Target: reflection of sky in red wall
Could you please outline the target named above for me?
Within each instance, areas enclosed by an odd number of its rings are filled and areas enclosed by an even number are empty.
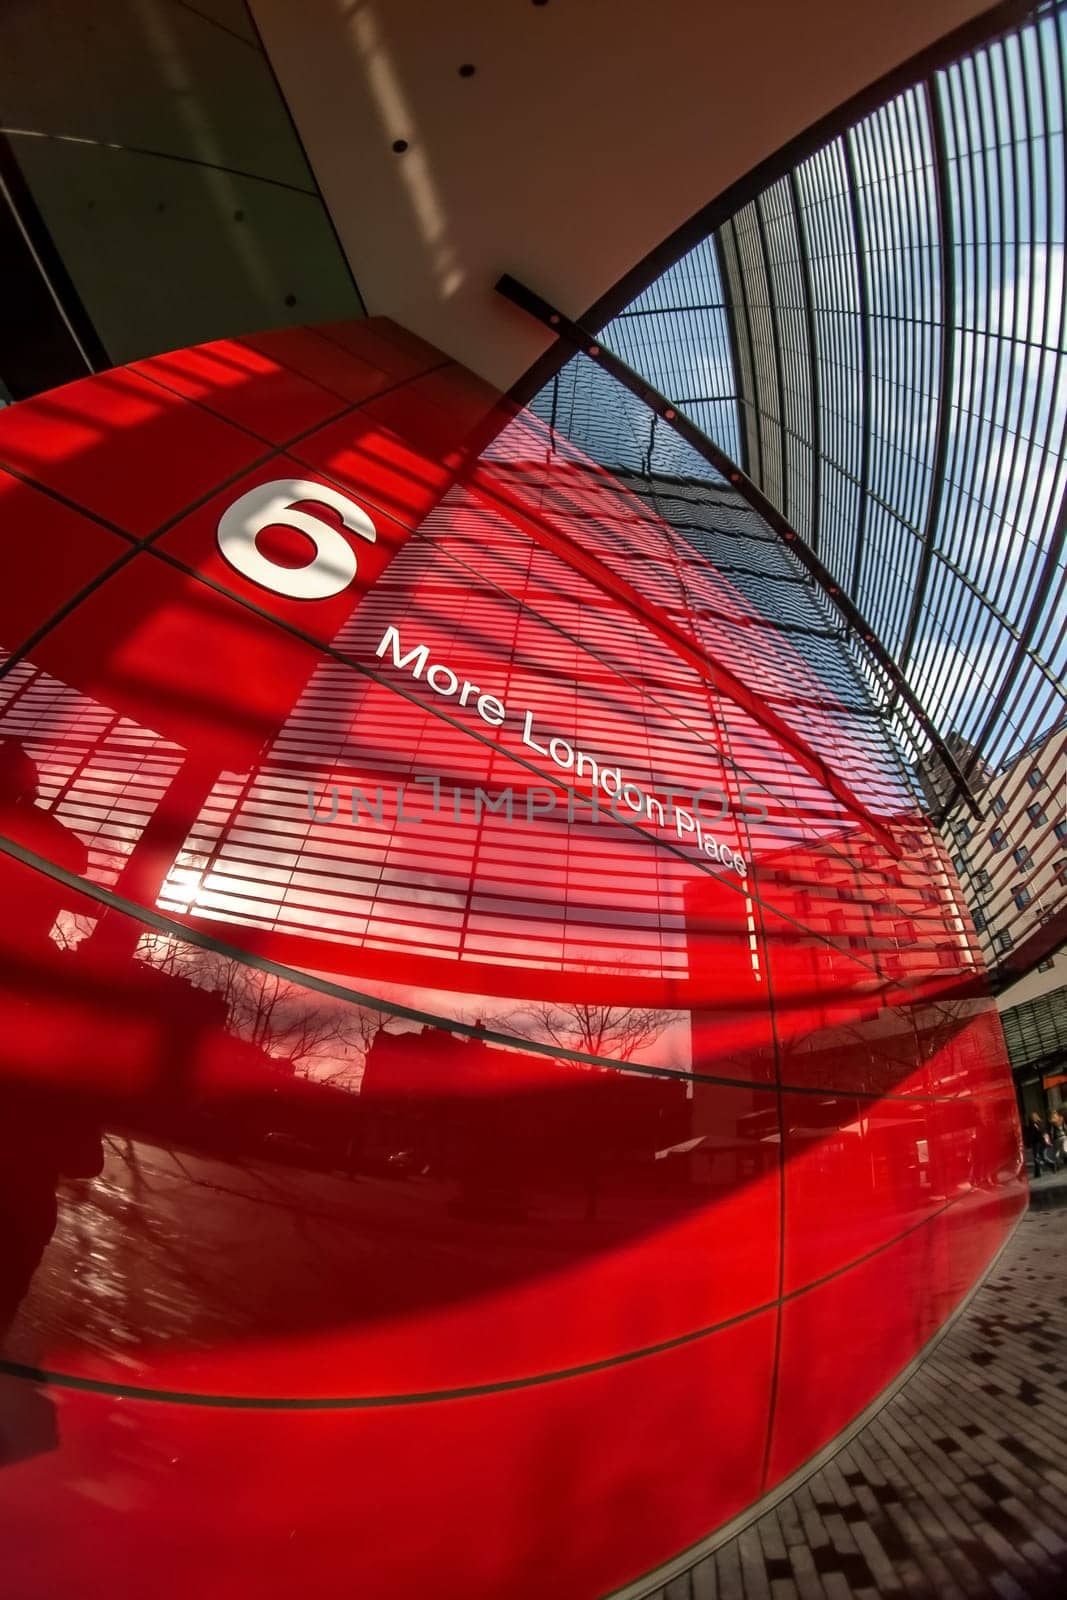
[[[0,506],[13,552],[0,618],[9,664],[0,678],[0,879],[4,890],[0,1206],[22,1244],[0,1287],[5,1361],[104,1384],[26,1469],[47,1500],[87,1472],[114,1486],[104,1411],[111,1386],[263,1399],[394,1399],[452,1454],[443,1493],[462,1523],[485,1448],[515,1495],[489,1586],[452,1551],[469,1594],[536,1593],[508,1555],[546,1536],[523,1499],[550,1457],[597,1536],[592,1547],[553,1561],[559,1595],[604,1592],[705,1533],[798,1463],[875,1393],[936,1327],[988,1258],[1018,1205],[1017,1142],[1002,1046],[940,843],[911,806],[875,720],[846,713],[782,632],[621,486],[401,330],[377,323],[282,333],[173,354],[24,403],[0,415]],[[337,483],[376,523],[353,589],[322,601],[287,600],[243,578],[217,552],[218,516],[252,485],[282,478]],[[819,1306],[846,1318],[873,1260],[886,1287],[846,1376],[822,1367],[815,1392],[795,1379]],[[607,1391],[624,1410],[638,1390],[663,1402],[638,1455],[622,1449],[607,1493],[582,1452],[589,1429],[604,1429]],[[498,728],[376,651],[388,626],[507,708]],[[665,807],[588,813],[592,779],[564,771],[545,751],[556,737]],[[673,1479],[669,1516],[648,1492],[684,1438],[691,1461],[730,1416],[730,1468]],[[394,1583],[367,1557],[361,1581],[397,1597],[425,1587],[439,1551],[415,1532],[396,1553]],[[728,815],[705,798],[703,827],[748,867],[713,860],[669,812],[714,785],[728,796]],[[352,1413],[355,1483],[390,1498],[386,1453],[364,1458],[365,1414]],[[466,1453],[440,1419],[470,1387],[483,1409]],[[382,788],[382,815],[346,816],[353,792]],[[197,1480],[181,1480],[184,1514],[204,1515]],[[163,1450],[188,1424],[145,1422]],[[20,1551],[34,1542],[35,1514],[21,1503]],[[477,791],[514,809],[475,816]],[[527,1383],[537,1383],[539,1414],[519,1411]],[[792,1378],[771,1404],[773,1361]]]

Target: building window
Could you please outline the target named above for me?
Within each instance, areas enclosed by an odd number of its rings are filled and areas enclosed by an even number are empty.
[[[1038,825],[1044,824],[1047,820],[1047,816],[1043,808],[1039,802],[1033,802],[1027,808],[1027,814],[1031,824]]]
[[[1027,781],[1031,789],[1036,789],[1044,784],[1044,777],[1040,769],[1035,767],[1027,774]]]
[[[1067,837],[1067,821],[1062,821],[1054,824],[1054,834],[1057,841],[1063,842]]]
[[[980,909],[976,909],[973,914],[974,926],[979,933],[985,932],[988,926],[988,920],[984,912]]]
[[[1006,802],[1003,797],[998,795],[992,799],[992,810],[994,815],[999,816],[1003,815],[1006,809]]]
[[[1013,891],[1013,898],[1016,908],[1023,911],[1030,903],[1031,897],[1029,889],[1023,885],[1019,885]]]
[[[972,836],[972,831],[969,823],[965,820],[960,820],[955,825],[954,831],[958,842],[966,844]]]
[[[1015,848],[1013,851],[1013,859],[1016,866],[1023,870],[1027,870],[1033,867],[1033,859],[1030,850],[1026,845]]]
[[[1042,972],[1051,970],[1054,966],[1054,960],[1050,958],[1039,963],[1036,970]]]
[[[990,888],[991,884],[991,878],[988,869],[980,867],[976,869],[974,877],[975,885],[978,890],[986,890]]]
[[[1062,884],[1067,884],[1067,859],[1057,864],[1056,872],[1058,881]]]
[[[996,850],[1003,848],[1005,841],[1005,837],[1004,830],[999,827],[995,827],[991,830],[989,838],[990,846]]]
[[[958,878],[962,878],[965,874],[967,869],[967,864],[966,859],[961,853],[952,858],[954,869]]]
[[[999,953],[1010,953],[1013,948],[1013,942],[1012,935],[1006,930],[1001,930],[994,934],[992,941],[994,949]]]

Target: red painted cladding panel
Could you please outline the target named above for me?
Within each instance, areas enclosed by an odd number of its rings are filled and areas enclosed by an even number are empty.
[[[350,1595],[592,1600],[640,1577],[752,1503],[847,1424],[920,1349],[983,1271],[1023,1205],[1018,1128],[999,1024],[959,916],[946,855],[871,729],[842,713],[787,637],[650,506],[412,335],[380,320],[272,333],[163,355],[0,412],[0,509],[7,567],[0,616],[0,666],[0,1225],[0,1349],[7,1457],[0,1479],[5,1581],[24,1600],[88,1589],[133,1600],[146,1570],[158,1595]]]
[[[0,526],[3,530],[3,581],[0,585],[0,647],[7,653],[21,648],[28,638],[117,560],[130,553],[130,543],[56,499],[6,472],[0,472]]]
[[[45,1452],[15,1468],[4,1506],[6,1571],[18,1594],[40,1593],[41,1553],[49,1548],[54,1594],[94,1573],[102,1592],[129,1593],[130,1574],[152,1570],[154,1584],[177,1596],[193,1586],[207,1600],[302,1591],[330,1600],[361,1591],[386,1600],[406,1600],[428,1584],[443,1598],[506,1594],[515,1600],[586,1600],[652,1567],[740,1509],[758,1490],[773,1348],[774,1314],[765,1315],[641,1362],[603,1369],[565,1382],[450,1402],[359,1411],[263,1412],[151,1404],[67,1392],[59,1397],[54,1424],[65,1443],[60,1461]],[[582,1515],[575,1515],[574,1484],[582,1483]],[[65,1527],[62,1542],[53,1538],[57,1517]],[[231,1541],[235,1523],[244,1535],[236,1549]]]
[[[132,537],[146,538],[196,500],[264,454],[264,447],[241,430],[127,369],[120,368],[81,380],[5,410],[0,431],[0,466],[8,466]]]

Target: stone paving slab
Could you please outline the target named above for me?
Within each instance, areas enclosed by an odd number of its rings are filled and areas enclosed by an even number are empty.
[[[1030,1188],[1030,1205],[1032,1209],[1045,1209],[1067,1204],[1067,1164],[1054,1173],[1044,1172],[1037,1179],[1033,1175],[1032,1164],[1028,1161],[1027,1166]]]
[[[913,1376],[864,1428],[780,1503],[648,1600],[997,1600],[1067,1600],[1067,1210],[1030,1210],[965,1313]]]

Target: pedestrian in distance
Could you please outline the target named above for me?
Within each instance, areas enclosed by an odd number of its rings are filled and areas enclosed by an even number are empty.
[[[1025,1126],[1024,1133],[1033,1161],[1035,1181],[1045,1172],[1055,1170],[1055,1160],[1052,1143],[1052,1137],[1039,1113],[1032,1112]]]

